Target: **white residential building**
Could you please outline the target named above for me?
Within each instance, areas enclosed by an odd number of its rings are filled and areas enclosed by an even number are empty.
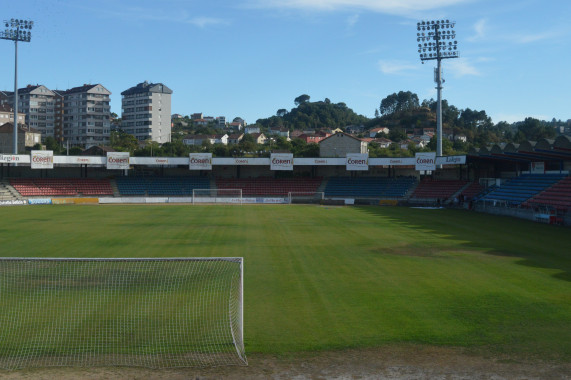
[[[125,132],[134,135],[140,141],[151,140],[160,143],[170,142],[171,138],[171,100],[172,90],[161,83],[149,83],[145,81],[121,93],[123,97],[122,102],[122,128]]]

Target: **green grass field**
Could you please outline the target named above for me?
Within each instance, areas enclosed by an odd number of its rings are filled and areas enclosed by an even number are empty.
[[[0,241],[3,256],[56,257],[245,257],[245,332],[246,352],[285,355],[306,351],[369,347],[406,343],[465,347],[484,352],[534,356],[567,361],[571,358],[571,230],[514,219],[454,210],[425,210],[402,208],[286,206],[49,206],[1,208]]]

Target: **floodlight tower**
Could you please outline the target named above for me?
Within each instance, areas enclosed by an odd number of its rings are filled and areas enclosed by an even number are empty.
[[[437,60],[437,67],[434,72],[434,79],[437,86],[437,157],[442,156],[442,85],[444,81],[442,77],[441,60],[449,58],[458,58],[458,54],[456,37],[454,29],[455,22],[448,20],[433,20],[431,21],[422,21],[417,23],[417,32],[418,52],[422,62],[429,60]]]
[[[31,42],[31,30],[33,26],[33,21],[27,20],[12,19],[8,20],[4,20],[5,30],[0,32],[0,39],[2,39],[14,41],[15,45],[15,63],[14,86],[14,120],[13,124],[14,128],[14,135],[13,139],[14,149],[14,154],[18,154],[18,95],[17,74],[18,52],[17,46],[18,41],[25,42]]]

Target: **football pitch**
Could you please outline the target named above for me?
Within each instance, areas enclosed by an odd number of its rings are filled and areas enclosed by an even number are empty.
[[[3,257],[244,257],[244,332],[246,353],[293,355],[301,352],[389,346],[395,344],[463,347],[477,352],[522,355],[567,361],[571,359],[571,235],[569,228],[544,225],[521,220],[457,210],[426,210],[390,207],[262,206],[162,206],[62,206],[6,207],[1,209],[0,238]]]

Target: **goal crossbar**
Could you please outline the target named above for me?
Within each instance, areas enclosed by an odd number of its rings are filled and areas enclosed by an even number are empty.
[[[11,369],[44,366],[137,366],[160,368],[229,365],[247,365],[244,348],[243,325],[243,258],[220,258],[0,258],[0,368]]]

